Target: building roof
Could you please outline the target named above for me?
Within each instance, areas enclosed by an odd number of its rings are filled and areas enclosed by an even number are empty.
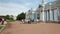
[[[60,8],[60,1],[54,1],[53,3],[52,1],[50,6],[50,4],[50,3],[48,3],[46,4],[45,9],[46,10],[50,9],[51,6],[51,8],[52,9],[54,9],[58,7]]]

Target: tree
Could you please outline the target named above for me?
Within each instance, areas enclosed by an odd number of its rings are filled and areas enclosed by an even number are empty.
[[[11,16],[7,15],[5,17],[6,19],[10,19],[8,18]]]
[[[6,20],[14,20],[13,17],[13,15],[9,16],[11,15],[7,15],[5,16]]]
[[[25,19],[25,13],[22,13],[17,16],[17,20]]]

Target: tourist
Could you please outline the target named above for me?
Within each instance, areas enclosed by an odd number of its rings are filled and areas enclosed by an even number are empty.
[[[0,17],[0,26],[2,23],[2,19]]]
[[[2,26],[4,24],[5,18],[2,18]]]
[[[24,23],[24,20],[22,18],[22,23]]]

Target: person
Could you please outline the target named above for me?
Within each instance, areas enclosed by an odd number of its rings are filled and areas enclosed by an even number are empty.
[[[31,24],[30,18],[28,21],[28,24]]]
[[[24,20],[22,18],[22,23],[24,23]]]
[[[4,23],[5,19],[3,17],[2,20],[2,26]]]
[[[8,24],[6,23],[8,22],[4,21],[4,25]]]
[[[0,17],[0,26],[2,23],[2,19]]]

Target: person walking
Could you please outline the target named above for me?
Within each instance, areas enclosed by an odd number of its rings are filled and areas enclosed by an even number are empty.
[[[5,19],[3,17],[2,20],[2,26],[4,23]]]

